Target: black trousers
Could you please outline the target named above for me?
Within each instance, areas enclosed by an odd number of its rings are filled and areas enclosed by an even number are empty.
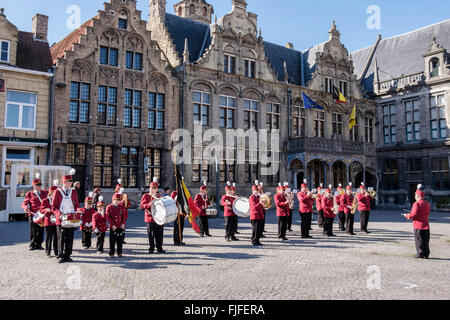
[[[89,231],[82,230],[82,243],[83,247],[85,247],[90,248],[92,244],[92,233],[93,232]]]
[[[288,221],[288,216],[283,216],[281,217],[277,217],[278,219],[278,238],[282,239],[286,238],[287,227]]]
[[[318,210],[318,225],[319,227],[323,227],[324,219],[323,214],[323,210]]]
[[[123,230],[119,229],[115,230],[117,231],[110,230],[110,255],[114,255],[116,250],[115,250],[117,245],[117,254],[120,255],[122,254],[123,244],[124,237],[123,232]],[[119,236],[118,234],[118,230],[119,230],[121,234]]]
[[[292,230],[292,226],[293,214],[293,210],[290,210],[290,211],[287,221],[287,228],[288,230]]]
[[[301,234],[302,238],[304,237],[308,237],[310,231],[312,219],[312,213],[302,213],[300,214],[301,218]]]
[[[58,242],[56,226],[47,226],[46,229],[46,252],[49,256],[53,248],[55,256],[58,256]]]
[[[42,247],[42,244],[44,240],[44,228],[34,223],[32,214],[28,218],[29,225],[30,231],[30,243],[29,247],[32,248],[38,248]]]
[[[252,230],[252,236],[251,240],[253,245],[259,244],[260,242],[260,238],[262,234],[263,230],[264,220],[251,220]]]
[[[227,217],[227,216],[225,217],[226,227],[225,238],[228,239],[234,238],[237,230],[237,221],[238,217],[236,216],[231,216]]]
[[[430,249],[429,245],[430,239],[430,230],[422,230],[414,229],[415,241],[417,256],[428,259],[430,254]]]
[[[266,231],[265,230],[266,218],[266,212],[264,209],[264,217],[263,221],[262,232]]]
[[[332,236],[333,234],[333,230],[334,218],[324,218],[324,235]]]
[[[346,222],[346,217],[344,212],[343,211],[339,211],[338,213],[339,225],[339,230],[342,231],[346,231],[345,220]]]
[[[350,213],[346,214],[345,213],[346,219],[346,229],[347,233],[354,233],[354,219],[355,215]]]
[[[209,235],[209,225],[208,216],[199,216],[199,227],[201,231],[200,235]]]
[[[106,233],[104,232],[97,234],[97,241],[96,246],[97,252],[103,252],[104,250],[104,245],[105,237]]]
[[[154,251],[155,250],[155,246],[156,244],[156,249],[162,252],[164,227],[159,225],[156,223],[147,223],[147,231],[149,240],[150,250],[150,251]]]
[[[73,245],[74,234],[75,228],[62,228],[61,226],[57,226],[57,233],[59,234],[58,241],[58,250],[59,256],[57,256],[61,259],[69,259],[72,253]]]
[[[174,239],[174,244],[177,245],[181,244],[182,241],[183,243],[183,237],[185,221],[185,218],[178,216],[174,223],[174,234],[173,232]],[[181,230],[181,243],[180,240],[180,228]],[[180,219],[180,227],[178,223]]]
[[[367,229],[370,216],[370,211],[360,211],[360,219],[361,231],[363,232],[367,232]]]

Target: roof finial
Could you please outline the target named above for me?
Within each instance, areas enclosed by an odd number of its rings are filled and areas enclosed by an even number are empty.
[[[0,8],[0,16],[6,17],[5,16],[4,11],[5,9],[4,8]]]
[[[185,46],[183,56],[183,61],[185,64],[189,63],[189,54],[190,56],[188,45],[188,38],[185,38]]]

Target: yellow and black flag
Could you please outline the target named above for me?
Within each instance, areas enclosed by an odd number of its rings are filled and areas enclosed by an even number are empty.
[[[336,101],[336,103],[347,103],[346,99],[342,93],[334,86],[333,87],[333,99],[337,100]]]

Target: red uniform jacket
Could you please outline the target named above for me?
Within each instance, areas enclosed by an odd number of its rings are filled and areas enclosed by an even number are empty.
[[[52,226],[54,226],[57,225],[51,222],[51,217],[53,214],[51,200],[52,202],[52,199],[48,197],[43,200],[40,208],[40,212],[43,214],[45,214],[45,227]]]
[[[260,202],[260,197],[253,194],[252,195],[249,199],[250,205],[250,219],[253,220],[264,220],[264,210],[262,205]]]
[[[288,200],[287,199],[283,194],[277,193],[274,197],[274,201],[276,205],[277,211],[277,217],[288,217],[290,213],[290,209]]]
[[[319,194],[318,193],[316,200],[316,209],[319,211],[323,209],[322,206],[322,202],[321,204],[323,196]]]
[[[371,198],[361,193],[359,193],[357,194],[358,206],[358,210],[361,211],[370,211],[370,200]]]
[[[52,203],[52,210],[56,217],[56,226],[60,226],[62,221],[60,208],[63,198],[59,190],[65,191],[61,188],[54,192],[54,195]],[[79,207],[78,196],[76,191],[72,190],[71,198],[74,207],[74,211],[78,211]]]
[[[334,201],[333,197],[328,198],[324,196],[323,198],[322,196],[322,206],[324,213],[324,217],[327,218],[335,218],[336,216],[333,210],[334,206]]]
[[[229,217],[236,216],[233,210],[233,204],[236,199],[237,198],[231,197],[233,196],[224,195],[221,202],[221,206],[225,207],[224,208],[224,215],[225,217]],[[228,206],[226,202],[229,201],[231,204]]]
[[[93,230],[98,229],[100,233],[105,233],[107,230],[107,219],[104,213],[103,215],[98,212],[97,212],[93,215],[92,219],[93,225]]]
[[[124,210],[125,210],[123,206],[122,205],[118,205],[117,207],[111,204],[106,208],[106,212],[105,216],[108,221],[109,225],[109,228],[111,231],[113,226],[120,228],[122,224],[125,225],[126,223],[126,216]]]
[[[90,231],[94,228],[91,226],[87,227],[86,224],[87,222],[88,224],[92,223],[92,219],[93,215],[96,212],[94,208],[89,209],[83,208],[79,211],[83,213],[82,214],[80,230],[85,231]]]
[[[177,197],[177,191],[173,191],[171,194],[171,197],[174,201]]]
[[[338,205],[338,212],[345,212],[346,203],[345,200],[345,193],[344,195],[340,195],[336,196],[336,202]]]
[[[301,191],[297,195],[300,205],[300,213],[312,213],[313,209],[313,199],[307,196],[307,194]]]
[[[147,194],[144,194],[141,200],[141,209],[144,210],[145,210],[145,223],[156,223],[151,214],[151,202],[155,199],[161,198],[161,196],[158,192],[155,196],[153,196],[149,193],[145,193]]]
[[[200,216],[207,216],[207,215],[206,211],[210,204],[209,198],[205,201],[202,194],[199,194],[195,197],[194,202],[194,203],[201,212],[199,215]]]
[[[429,218],[431,210],[431,208],[430,203],[422,199],[413,204],[412,208],[411,213],[407,215],[407,218],[413,220],[413,228],[417,230],[429,230]]]
[[[38,194],[33,191],[29,191],[26,195],[24,200],[22,204],[22,208],[25,210],[30,207],[31,214],[28,215],[32,215],[39,211],[41,206],[41,202],[48,196],[48,192],[43,190],[40,191],[40,196],[36,195]]]
[[[348,208],[348,206],[352,207],[354,199],[354,196],[352,195],[348,195],[346,194],[342,196],[341,203],[342,201],[345,206],[344,208],[344,212],[345,214],[349,214],[351,213],[351,209]]]

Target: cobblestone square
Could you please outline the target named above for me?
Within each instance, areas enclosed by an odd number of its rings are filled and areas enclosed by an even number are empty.
[[[352,237],[336,230],[336,221],[334,229],[338,237],[329,239],[323,236],[316,223],[313,224],[312,239],[302,240],[299,236],[299,214],[295,212],[294,231],[288,234],[289,242],[282,243],[277,239],[275,211],[268,212],[267,237],[262,241],[265,247],[253,248],[250,243],[251,230],[249,221],[241,219],[239,224],[240,242],[229,243],[224,240],[224,219],[220,218],[210,220],[212,238],[199,238],[186,222],[184,247],[173,247],[172,226],[165,227],[164,249],[169,253],[162,255],[148,255],[148,241],[142,212],[130,213],[124,257],[112,259],[106,254],[99,255],[93,250],[81,249],[81,233],[77,230],[74,244],[73,263],[60,265],[55,258],[48,259],[42,251],[28,251],[28,226],[26,222],[18,223],[0,224],[0,288],[0,299],[82,299],[183,300],[187,299],[210,300],[334,299],[450,299],[450,214],[433,212],[431,216],[431,260],[414,260],[415,250],[411,223],[404,220],[398,211],[372,211],[369,229],[373,233],[366,235],[359,233]],[[105,249],[109,248],[109,235],[106,236]],[[355,231],[359,229],[358,214],[355,223]]]

